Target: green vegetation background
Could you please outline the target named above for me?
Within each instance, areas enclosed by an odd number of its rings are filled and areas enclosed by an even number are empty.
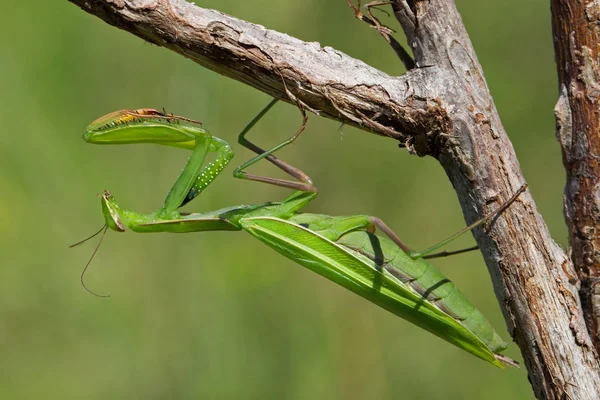
[[[291,262],[242,232],[147,235],[109,232],[87,275],[87,284],[96,292],[112,294],[110,299],[95,298],[80,287],[79,275],[94,248],[94,242],[71,250],[67,247],[103,225],[97,193],[109,188],[125,207],[150,211],[159,207],[188,155],[182,151],[154,146],[106,147],[86,145],[80,138],[88,122],[114,109],[147,107],[160,108],[203,121],[213,133],[234,143],[238,132],[269,100],[266,95],[108,25],[65,1],[37,1],[7,7],[1,28],[2,131],[0,137],[0,345],[1,354],[0,397],[7,399],[127,398],[302,399],[499,399],[532,397],[525,369],[499,370],[380,309]],[[307,132],[283,156],[310,174],[322,192],[309,211],[332,214],[374,214],[387,221],[406,242],[420,250],[465,226],[452,186],[435,160],[408,155],[391,141],[311,115]],[[538,205],[557,241],[566,245],[561,198],[564,176],[552,112],[557,96],[549,7],[546,1],[461,1],[457,1],[496,103]],[[331,46],[396,76],[404,71],[382,38],[366,25],[355,20],[345,0],[273,1],[211,0],[200,3],[299,38]],[[505,338],[509,340],[484,262],[477,252],[435,262],[492,321]],[[287,190],[232,179],[232,165],[213,186],[185,209],[202,211],[238,204],[283,199]],[[299,126],[299,114],[293,107],[281,104],[253,131],[253,139],[267,147],[287,137]],[[238,147],[234,165],[250,158],[250,153]],[[471,245],[474,239],[468,235],[451,248]],[[277,174],[269,165],[258,165],[254,171]],[[506,355],[522,359],[513,342]]]

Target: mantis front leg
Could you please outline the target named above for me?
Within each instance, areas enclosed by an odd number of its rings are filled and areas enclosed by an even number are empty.
[[[223,170],[233,157],[234,153],[230,145],[226,141],[216,137],[212,137],[209,148],[204,152],[204,158],[200,161],[200,155],[193,154],[188,161],[184,169],[169,193],[165,202],[165,208],[172,207],[178,208],[186,204],[200,194]],[[202,167],[208,151],[213,146],[217,152],[215,159],[203,168]],[[186,195],[180,200],[182,194]],[[196,149],[201,149],[201,146]]]
[[[125,144],[148,143],[158,144],[192,150],[192,154],[188,160],[184,168],[166,197],[165,205],[157,214],[164,218],[175,216],[176,210],[197,196],[212,182],[231,160],[234,154],[230,146],[226,141],[212,136],[208,130],[204,129],[198,121],[165,113],[152,109],[140,109],[138,110],[123,110],[111,113],[92,122],[85,131],[84,138],[87,142],[98,144]],[[215,152],[216,156],[213,161],[204,166],[205,161],[209,152]]]

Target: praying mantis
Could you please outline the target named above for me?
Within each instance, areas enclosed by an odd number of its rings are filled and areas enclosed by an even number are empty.
[[[377,305],[482,359],[502,368],[502,362],[516,365],[514,361],[500,354],[507,346],[484,316],[460,292],[453,283],[424,259],[454,239],[502,212],[527,188],[525,184],[489,217],[480,220],[425,251],[416,252],[407,247],[381,219],[369,215],[333,216],[300,212],[318,193],[309,176],[272,154],[295,141],[305,128],[307,117],[302,107],[303,123],[299,130],[289,139],[266,151],[249,141],[245,135],[271,108],[278,100],[273,100],[250,122],[238,136],[239,143],[258,155],[237,167],[233,174],[237,178],[267,183],[296,190],[282,201],[229,207],[210,212],[185,214],[176,210],[200,194],[223,170],[233,157],[233,150],[226,141],[212,135],[197,121],[151,109],[123,110],[111,113],[92,122],[86,129],[84,141],[96,144],[124,144],[151,143],[191,150],[192,154],[167,196],[163,207],[153,213],[141,213],[123,209],[108,190],[100,195],[105,225],[98,233],[110,229],[122,232],[128,229],[137,232],[163,232],[182,233],[218,230],[243,230],[291,260],[350,290]],[[265,158],[296,181],[255,175],[245,171],[248,167]],[[209,153],[215,153],[213,161],[205,163]],[[83,276],[94,254],[80,276],[83,286]]]

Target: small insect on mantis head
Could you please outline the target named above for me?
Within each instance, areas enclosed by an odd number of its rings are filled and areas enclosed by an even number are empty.
[[[196,138],[209,134],[206,130],[202,128],[200,122],[187,118],[164,113],[154,109],[146,108],[133,110],[120,110],[104,115],[89,124],[83,136],[84,140],[89,143],[102,144],[154,143],[188,149],[192,149],[195,145]]]

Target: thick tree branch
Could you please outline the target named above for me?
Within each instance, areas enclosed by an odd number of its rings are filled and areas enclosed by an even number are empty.
[[[477,231],[476,236],[491,274],[495,289],[509,327],[524,356],[535,393],[539,398],[595,398],[600,391],[597,356],[583,322],[577,289],[573,284],[575,275],[571,262],[552,239],[530,196],[521,196],[522,205],[509,208],[503,224],[492,231],[489,236]],[[455,188],[468,221],[476,219],[476,210],[483,208],[499,194],[504,198],[515,190],[524,180],[511,144],[507,137],[484,79],[482,70],[454,4],[447,0],[411,1],[394,0],[394,9],[412,47],[417,66],[436,66],[445,73],[442,79],[428,81],[430,89],[440,97],[444,108],[448,110],[447,103],[454,106],[451,116],[454,128],[452,135],[457,143],[441,150],[439,159]]]
[[[525,182],[516,156],[502,126],[472,46],[455,6],[450,0],[409,1],[394,0],[394,9],[412,47],[417,67],[400,77],[391,77],[334,49],[304,42],[218,12],[195,7],[181,0],[69,0],[85,10],[122,29],[128,30],[146,40],[171,49],[213,70],[248,84],[273,96],[290,101],[282,85],[282,75],[293,95],[310,108],[325,116],[400,140],[414,153],[433,156],[438,159],[455,187],[466,218],[470,222],[493,211]],[[526,193],[497,220],[489,234],[478,229],[475,234],[487,264],[510,331],[523,352],[536,395],[545,398],[594,398],[600,391],[597,357],[583,321],[573,266],[560,247],[553,242],[530,194]]]
[[[170,49],[212,70],[250,85],[274,97],[290,102],[282,83],[283,75],[290,91],[304,104],[321,115],[408,143],[411,150],[412,137],[428,135],[448,130],[449,121],[445,111],[441,109],[435,100],[422,91],[423,76],[417,71],[402,77],[392,77],[336,50],[313,43],[307,43],[261,26],[237,19],[217,11],[196,7],[182,0],[69,0],[85,10],[101,18],[110,24],[133,33],[145,40]],[[428,152],[426,147],[413,150],[423,154]]]
[[[563,160],[567,173],[567,182],[565,188],[565,216],[569,231],[572,258],[581,282],[580,293],[584,314],[596,348],[600,350],[600,228],[600,199],[598,192],[600,185],[600,66],[599,62],[600,26],[600,3],[591,0],[578,2],[559,0],[552,1],[553,25],[560,91],[560,99],[555,109],[557,124],[557,136],[563,152]]]

